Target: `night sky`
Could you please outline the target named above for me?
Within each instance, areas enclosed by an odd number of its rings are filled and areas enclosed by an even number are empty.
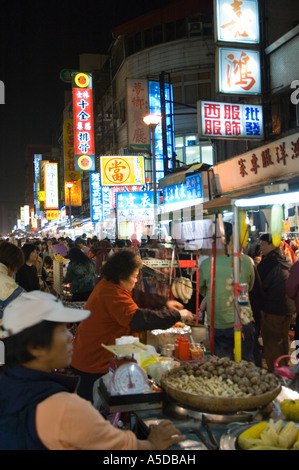
[[[64,104],[64,90],[71,87],[60,80],[59,73],[62,69],[76,69],[79,65],[79,55],[83,53],[106,53],[112,41],[112,28],[151,9],[158,8],[175,2],[175,0],[152,0],[148,3],[134,0],[0,0],[0,80],[5,84],[5,104],[0,104],[0,203],[15,203],[19,206],[24,204],[24,169],[26,144],[54,144],[56,136],[61,132],[61,123]]]

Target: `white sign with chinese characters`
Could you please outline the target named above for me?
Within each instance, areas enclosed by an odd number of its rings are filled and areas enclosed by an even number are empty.
[[[262,106],[258,105],[216,102],[202,101],[198,101],[199,135],[216,138],[243,139],[259,139],[263,138],[263,117]]]
[[[232,0],[215,0],[216,6],[214,10],[216,13],[216,41],[252,44],[259,44],[259,23],[258,0],[244,0],[240,1]]]
[[[218,92],[227,94],[256,95],[261,93],[260,57],[259,52],[254,50],[230,48],[225,48],[219,47],[217,51],[218,81]]]
[[[131,152],[150,152],[150,136],[149,129],[143,121],[143,117],[149,112],[148,107],[148,83],[147,79],[127,79],[127,114],[128,136],[128,144]]]
[[[257,148],[226,161],[221,162],[213,167],[215,178],[218,185],[218,190],[220,194],[228,193],[242,189],[270,183],[276,181],[282,181],[298,175],[299,159],[299,133],[297,133]]]

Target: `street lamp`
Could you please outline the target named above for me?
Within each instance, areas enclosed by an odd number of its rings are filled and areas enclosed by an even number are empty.
[[[64,185],[68,188],[69,194],[69,214],[70,224],[70,228],[72,227],[71,216],[71,190],[73,186],[73,183],[71,182],[69,182]]]
[[[155,130],[156,126],[160,123],[161,119],[161,116],[156,114],[149,114],[145,116],[144,116],[143,120],[146,125],[150,128],[152,147],[152,178],[153,182],[154,200],[154,219],[156,225],[156,213],[157,197],[156,176],[156,168],[155,147]]]

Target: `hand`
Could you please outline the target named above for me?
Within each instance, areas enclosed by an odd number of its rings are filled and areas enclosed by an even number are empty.
[[[194,319],[194,315],[189,310],[183,309],[184,310],[180,310],[181,320],[183,322],[187,322],[192,323]]]
[[[184,308],[183,304],[175,300],[168,300],[166,303],[167,308],[175,310],[180,310],[184,309]]]
[[[173,424],[170,420],[163,420],[158,424],[153,426],[147,439],[154,446],[154,450],[164,450],[176,443],[184,440],[185,436],[181,434],[181,433]]]

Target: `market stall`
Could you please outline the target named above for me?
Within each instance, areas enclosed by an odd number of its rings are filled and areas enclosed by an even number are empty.
[[[127,355],[126,359],[117,357],[121,353],[137,353],[149,355],[148,346],[137,342],[132,345],[108,346],[115,354],[113,372],[99,379],[96,385],[96,391],[100,400],[101,412],[105,413],[114,425],[132,429],[139,438],[146,438],[152,425],[169,418],[186,437],[185,441],[172,447],[171,450],[234,450],[253,447],[262,448],[297,448],[298,423],[294,421],[294,414],[290,415],[289,399],[298,399],[299,393],[288,386],[282,386],[280,379],[266,370],[244,361],[239,362],[231,361],[227,358],[195,361],[189,360],[174,366],[169,365],[168,370],[161,375],[160,380],[153,379],[152,364],[171,362],[170,358],[158,356],[148,367],[142,359],[138,361]],[[255,442],[250,438],[255,434]],[[287,430],[283,431],[288,423]]]
[[[252,198],[248,198],[236,199],[232,201],[232,205],[234,213],[233,225],[234,245],[234,295],[235,317],[235,358],[237,361],[241,360],[241,334],[242,328],[240,320],[240,294],[241,290],[240,285],[240,249],[248,243],[243,243],[244,237],[248,236],[249,225],[246,221],[246,211],[254,209],[257,210],[268,207],[270,211],[270,231],[273,245],[282,249],[292,251],[288,243],[286,249],[283,237],[285,236],[284,213],[284,206],[289,203],[295,205],[299,203],[299,192],[295,191],[293,192],[286,192],[282,194],[268,194],[259,196]],[[290,261],[295,262],[295,257],[293,254]]]

